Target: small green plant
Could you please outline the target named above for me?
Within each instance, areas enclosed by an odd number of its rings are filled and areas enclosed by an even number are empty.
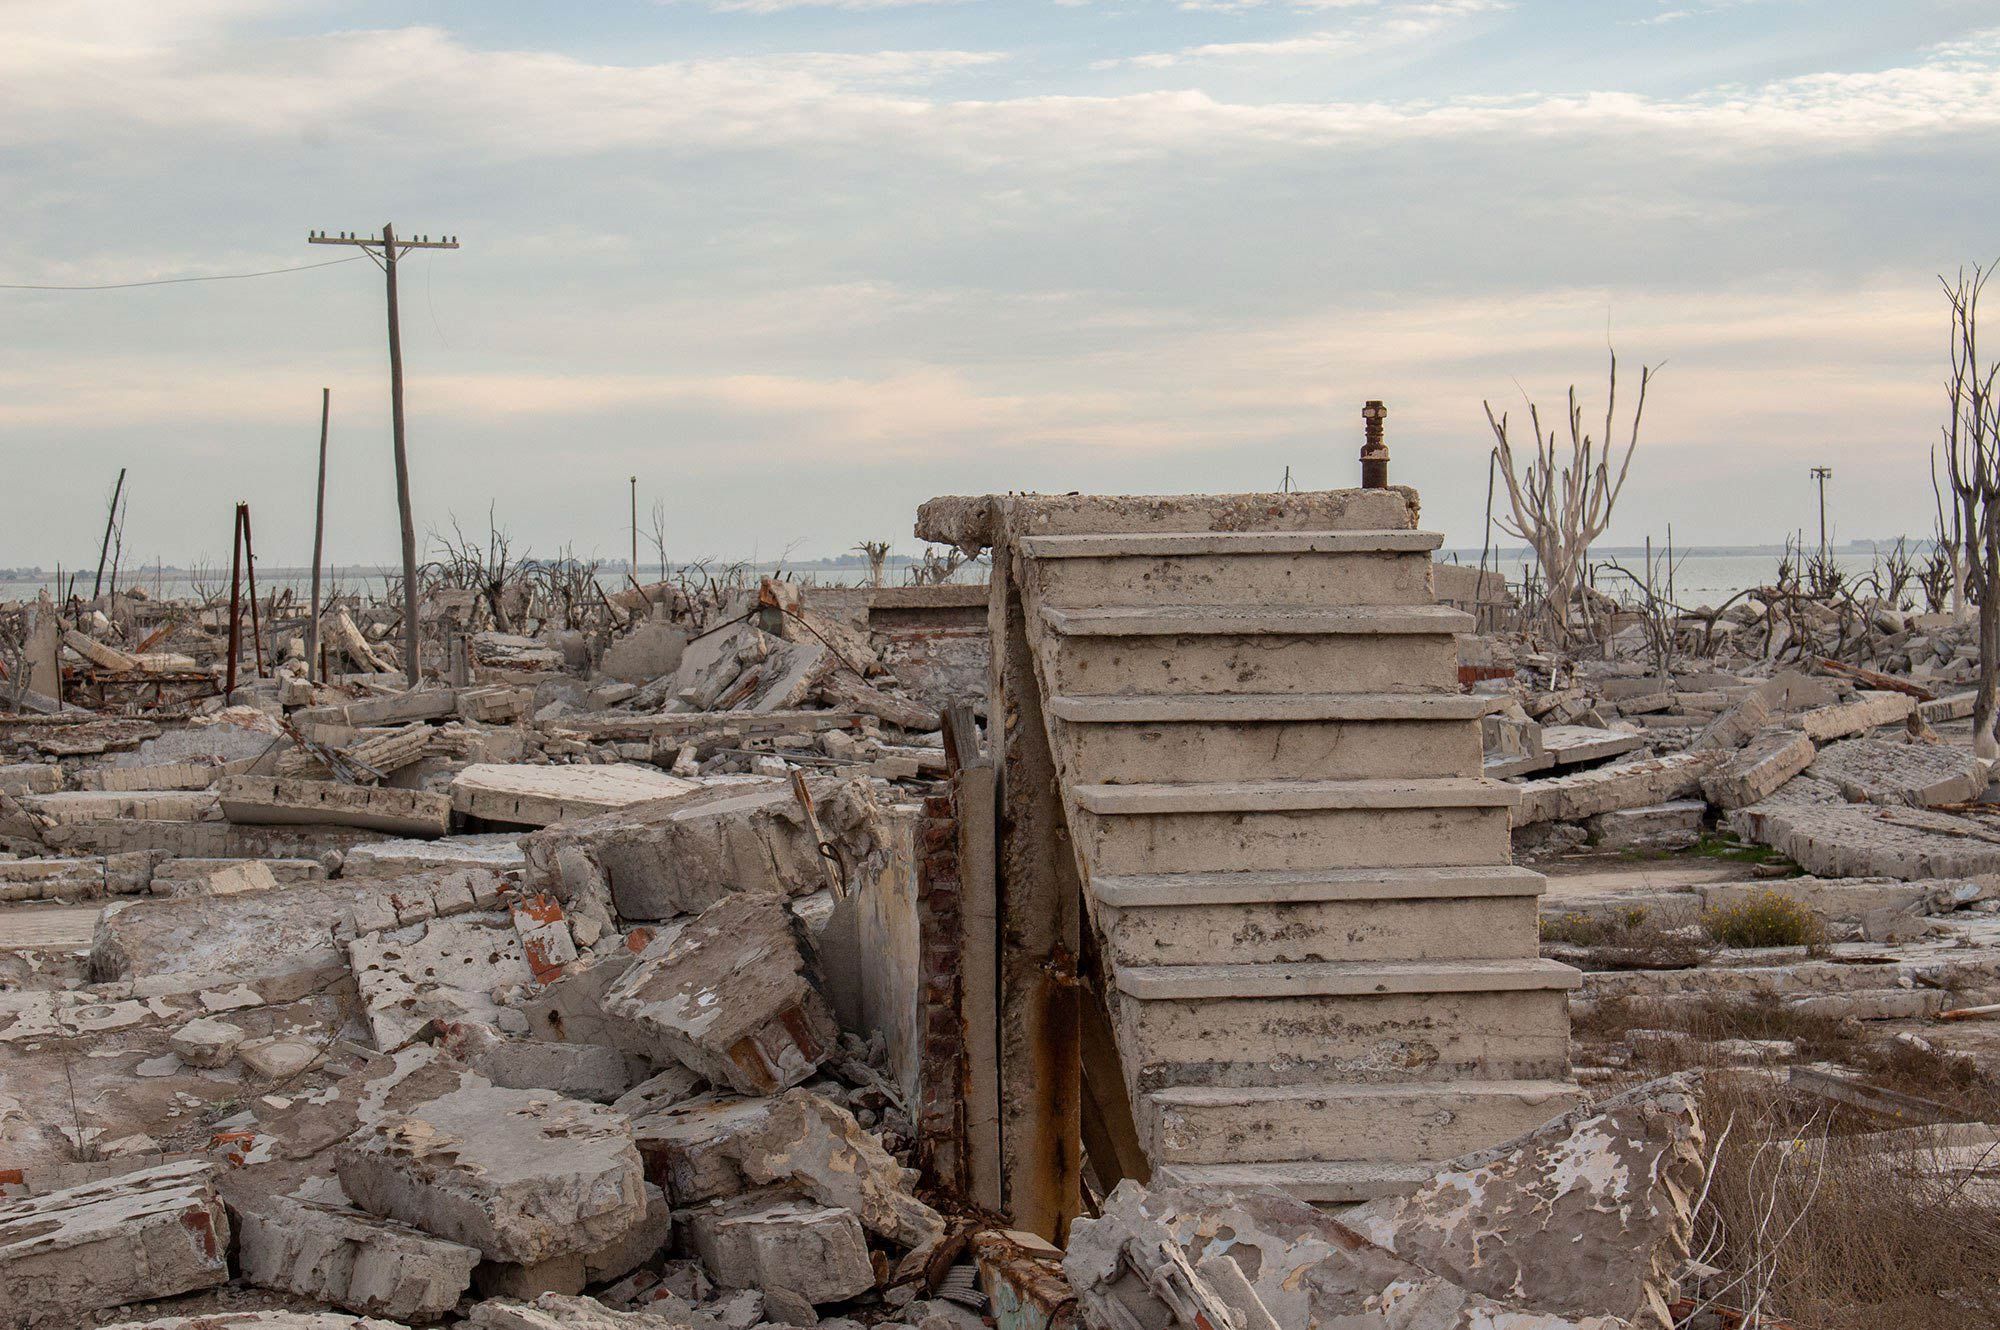
[[[1726,862],[1761,865],[1777,865],[1791,868],[1795,874],[1799,871],[1784,854],[1768,846],[1743,843],[1725,835],[1703,833],[1697,844],[1686,853],[1718,859]]]
[[[1794,898],[1774,890],[1766,890],[1736,905],[1702,911],[1701,924],[1708,936],[1717,943],[1731,948],[1788,947],[1824,948],[1830,940],[1825,922],[1817,913]]]

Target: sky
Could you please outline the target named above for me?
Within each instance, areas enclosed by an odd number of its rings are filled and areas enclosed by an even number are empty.
[[[412,253],[400,270],[412,485],[419,530],[506,528],[518,553],[620,556],[629,548],[628,477],[637,476],[643,526],[658,503],[670,558],[823,557],[881,538],[910,553],[915,507],[936,493],[1238,491],[1355,485],[1363,400],[1385,400],[1394,479],[1422,491],[1425,526],[1476,548],[1486,519],[1490,401],[1520,438],[1529,399],[1558,420],[1570,385],[1600,435],[1610,347],[1619,355],[1621,417],[1654,364],[1638,452],[1606,542],[1762,543],[1817,521],[1810,467],[1832,466],[1827,513],[1839,539],[1929,531],[1928,453],[1944,417],[1945,307],[1936,275],[2000,256],[2000,0],[593,0],[589,3],[253,3],[249,0],[0,0],[0,285],[92,284],[245,273],[355,255],[304,243],[308,230],[457,234],[460,250]],[[397,549],[382,275],[365,260],[273,276],[114,290],[0,292],[0,566],[93,558],[111,481],[128,467],[127,560],[227,561],[234,502],[250,502],[263,564],[309,560],[321,387],[332,388],[327,558],[387,562]]]

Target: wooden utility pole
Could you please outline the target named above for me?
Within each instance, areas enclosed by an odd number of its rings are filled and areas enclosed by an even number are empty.
[[[632,580],[636,586],[638,563],[638,539],[636,493],[636,474],[630,477],[631,548],[630,571]]]
[[[1822,562],[1826,561],[1829,554],[1825,515],[1825,498],[1826,482],[1832,477],[1832,468],[1827,466],[1816,466],[1811,469],[1811,475],[1818,487],[1819,507],[1819,538],[1820,554]]]
[[[321,605],[321,576],[324,524],[324,509],[328,431],[330,412],[330,388],[323,388],[322,417],[319,444],[314,540],[310,592],[311,600],[306,642],[307,678],[311,680],[319,676],[319,640]]]
[[[107,515],[107,520],[100,552],[100,558],[93,590],[93,602],[102,590],[104,570],[123,486],[126,475],[126,468],[121,467]]]
[[[235,509],[232,539],[232,562],[228,638],[228,652],[224,696],[226,703],[230,701],[235,690],[240,657],[241,595],[241,584],[243,543],[242,538],[246,507],[240,502]]]
[[[385,272],[391,381],[392,425],[403,560],[406,675],[410,687],[415,688],[421,679],[415,536],[409,485],[404,423],[403,380],[398,307],[397,266],[400,256],[413,249],[459,249],[455,236],[434,242],[424,235],[415,240],[397,241],[391,224],[384,224],[380,237],[359,237],[347,232],[333,237],[321,232],[309,233],[308,243],[360,246]]]

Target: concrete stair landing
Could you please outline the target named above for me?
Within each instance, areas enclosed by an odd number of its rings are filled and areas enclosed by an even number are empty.
[[[1364,1199],[1415,1183],[1438,1161],[1509,1138],[1571,1107],[1566,993],[1580,981],[1573,969],[1537,958],[1540,876],[1508,862],[1513,787],[1483,778],[1479,720],[1487,703],[1458,691],[1455,634],[1472,628],[1468,616],[1432,601],[1430,556],[1440,537],[1413,529],[1413,503],[1400,503],[1407,526],[1300,530],[1298,513],[1221,496],[1136,509],[1118,500],[1066,499],[1055,531],[1018,537],[1012,551],[1046,724],[1093,929],[1101,943],[1121,1067],[1143,1149],[1162,1176],[1221,1183],[1274,1182],[1315,1203]],[[1303,511],[1383,515],[1387,495],[1315,495]],[[1227,530],[1197,530],[1205,502]],[[1106,530],[1090,530],[1094,504],[1102,504]]]

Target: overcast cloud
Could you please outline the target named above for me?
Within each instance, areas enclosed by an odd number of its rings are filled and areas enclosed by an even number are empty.
[[[1927,531],[1945,332],[1935,273],[2000,253],[2000,7],[1988,0],[1371,0],[1037,3],[829,0],[432,4],[413,25],[407,5],[0,1],[0,283],[88,283],[240,272],[343,256],[304,244],[307,229],[457,233],[463,250],[412,256],[402,281],[414,485],[420,525],[499,518],[534,551],[624,552],[627,475],[666,506],[673,556],[825,555],[877,537],[908,551],[914,506],[934,493],[1022,489],[1196,490],[1353,484],[1362,399],[1386,398],[1396,478],[1422,487],[1428,526],[1479,543],[1489,442],[1480,403],[1556,402],[1571,381],[1600,403],[1609,336],[1628,371],[1665,360],[1613,540],[1764,541],[1812,519],[1811,465],[1835,467],[1828,505],[1843,537]],[[380,274],[363,262],[252,280],[75,293],[0,291],[0,565],[70,562],[93,551],[103,492],[121,464],[132,469],[127,551],[181,561],[226,553],[232,502],[251,501],[265,562],[305,560],[320,386],[334,389],[329,556],[344,562],[389,559],[395,548]]]

